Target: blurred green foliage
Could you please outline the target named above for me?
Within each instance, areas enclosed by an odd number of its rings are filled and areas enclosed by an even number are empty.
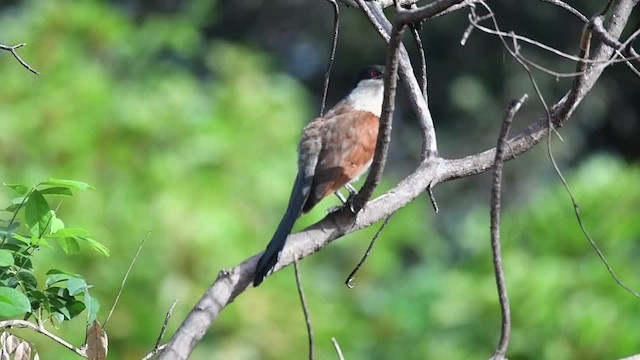
[[[38,253],[34,262],[85,275],[103,309],[98,318],[103,321],[138,244],[151,231],[113,316],[105,328],[110,338],[110,359],[139,359],[154,346],[165,313],[175,298],[179,300],[168,330],[169,336],[219,272],[264,248],[284,209],[295,173],[295,146],[300,130],[315,113],[301,84],[276,69],[271,58],[250,45],[201,37],[200,27],[215,19],[215,7],[208,1],[192,1],[180,12],[134,18],[121,8],[98,1],[29,1],[21,3],[0,14],[0,41],[8,43],[28,42],[19,53],[43,75],[34,77],[6,54],[1,55],[0,120],[0,181],[30,183],[49,177],[75,178],[93,184],[97,190],[60,205],[61,216],[83,226],[112,251],[109,259],[87,251],[69,259],[54,251]],[[395,215],[351,291],[342,283],[376,229],[369,229],[342,240],[300,264],[319,350],[317,358],[336,358],[329,338],[336,337],[348,359],[453,359],[488,358],[497,342],[499,315],[488,244],[488,190],[464,201],[464,211],[446,206],[455,202],[451,191],[438,200],[448,228],[439,229],[427,198],[420,198]],[[596,359],[620,357],[637,352],[638,301],[615,284],[579,230],[569,200],[557,180],[528,189],[504,209],[503,250],[515,323],[509,359]],[[258,289],[246,292],[226,309],[196,349],[193,359],[285,359],[306,357],[306,334],[291,269],[284,269]],[[603,155],[586,162],[568,178],[581,204],[585,222],[620,276],[636,288],[640,287],[636,269],[640,226],[636,219],[640,201],[640,169]],[[37,343],[43,358],[74,359],[75,355],[45,339],[21,332]],[[459,107],[474,108],[482,101],[482,86],[470,79],[453,84],[461,89],[474,88],[476,98],[459,101]],[[84,323],[61,325],[57,333],[78,345],[84,340]],[[320,218],[333,203],[324,201],[313,213],[300,219],[297,229]],[[6,203],[11,195],[2,191],[0,203]],[[531,157],[520,157],[514,163],[531,161]],[[549,168],[543,161],[534,165]]]

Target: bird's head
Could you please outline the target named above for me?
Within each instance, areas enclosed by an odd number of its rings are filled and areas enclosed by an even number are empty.
[[[347,99],[347,103],[354,109],[367,111],[379,116],[381,111],[383,98],[384,83],[383,79],[384,73],[384,66],[378,65],[371,65],[364,68],[359,72],[353,87]]]
[[[369,65],[369,66],[362,68],[359,72],[353,87],[356,88],[361,82],[379,84],[381,85],[383,82],[384,70],[385,70],[384,66],[380,65]]]

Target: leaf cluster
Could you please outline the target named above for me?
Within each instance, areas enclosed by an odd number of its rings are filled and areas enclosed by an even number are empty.
[[[43,248],[51,248],[54,243],[68,255],[79,252],[80,244],[84,244],[105,256],[109,256],[109,250],[90,236],[86,229],[75,227],[66,227],[64,223],[57,215],[57,209],[49,205],[52,197],[73,196],[73,191],[92,189],[89,185],[83,182],[50,178],[31,187],[20,184],[3,184],[18,195],[0,214],[0,316],[9,318],[23,315],[26,320],[33,316],[40,323],[48,319],[55,323],[60,323],[74,318],[86,310],[87,316],[87,324],[91,324],[96,318],[99,307],[99,301],[90,295],[90,287],[82,275],[71,273],[58,269],[48,269],[44,284],[39,284],[35,274],[33,258],[37,251]]]

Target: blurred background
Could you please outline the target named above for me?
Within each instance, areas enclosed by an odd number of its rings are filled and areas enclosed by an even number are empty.
[[[5,0],[0,3],[0,44],[28,43],[19,54],[43,75],[35,76],[20,66],[7,52],[0,53],[0,182],[34,184],[49,177],[86,181],[96,188],[63,201],[60,212],[67,225],[85,227],[113,253],[106,259],[87,248],[70,258],[57,248],[41,250],[34,266],[53,267],[84,274],[102,305],[100,320],[105,318],[135,250],[147,233],[152,232],[126,285],[119,305],[107,326],[111,359],[139,359],[153,348],[166,312],[174,300],[179,300],[166,333],[169,337],[220,271],[264,249],[284,211],[295,174],[296,144],[302,127],[317,115],[332,32],[332,9],[325,1],[276,0],[222,1],[200,0],[27,1]],[[347,359],[487,359],[497,343],[500,320],[489,247],[489,173],[438,185],[434,191],[441,210],[436,215],[424,195],[396,213],[350,291],[343,283],[379,225],[346,237],[300,264],[320,360],[336,358],[330,339],[336,337]],[[550,163],[543,145],[506,164],[503,216],[503,250],[514,325],[509,359],[613,359],[640,352],[640,301],[616,285],[580,231],[571,204]],[[583,220],[621,278],[634,288],[640,290],[640,220],[639,120],[640,80],[621,64],[610,67],[561,133],[565,141],[552,140],[555,154],[581,206]],[[430,105],[436,124],[441,155],[451,159],[493,147],[507,102],[528,92],[529,99],[515,120],[515,132],[544,114],[526,74],[505,52],[497,38],[474,31],[464,48],[458,43],[468,23],[465,10],[428,22],[422,32],[428,60]],[[306,359],[306,331],[291,268],[270,277],[260,288],[248,290],[226,308],[194,352],[193,359]],[[583,25],[573,16],[547,3],[495,1],[491,3],[503,30],[511,30],[574,54]],[[384,62],[384,45],[358,10],[341,6],[341,30],[327,106],[345,95],[361,65]],[[420,146],[416,120],[401,90],[395,121],[390,161],[378,193],[390,188],[417,166]],[[534,73],[548,103],[555,103],[567,89],[571,80]],[[26,333],[36,344],[43,359],[75,359],[76,355],[38,335]],[[572,71],[574,64],[525,46],[524,55],[558,71]],[[78,346],[84,341],[84,322],[78,318],[55,331]],[[321,219],[336,202],[329,198],[299,220],[296,230]],[[605,1],[567,1],[589,17],[601,8]],[[0,202],[7,205],[13,195],[8,189],[0,190]],[[415,57],[414,45],[407,33],[407,45]],[[636,12],[625,35],[639,20]]]

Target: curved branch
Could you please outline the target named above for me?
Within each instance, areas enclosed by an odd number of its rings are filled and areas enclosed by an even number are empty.
[[[34,69],[26,62],[20,57],[16,50],[21,47],[25,46],[27,44],[23,43],[22,43],[17,45],[11,46],[0,44],[0,50],[2,50],[9,51],[20,64],[28,70],[33,73],[39,76],[39,72]]]
[[[46,336],[71,351],[82,357],[87,358],[86,352],[84,348],[78,348],[61,338],[45,329],[43,325],[39,325],[23,320],[7,320],[3,321],[0,321],[0,329],[19,328],[26,328],[34,331]]]

